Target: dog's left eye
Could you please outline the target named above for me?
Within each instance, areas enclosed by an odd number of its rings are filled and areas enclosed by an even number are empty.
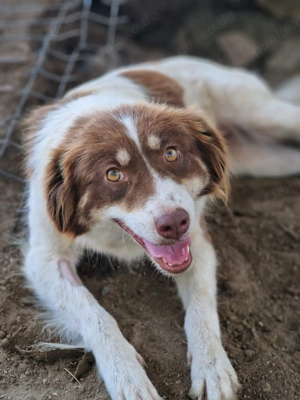
[[[121,181],[124,177],[123,173],[120,170],[116,168],[111,168],[107,173],[107,179],[112,182],[116,182]]]
[[[165,154],[165,159],[169,162],[173,162],[177,160],[179,158],[180,154],[180,153],[177,149],[173,147],[168,147]]]

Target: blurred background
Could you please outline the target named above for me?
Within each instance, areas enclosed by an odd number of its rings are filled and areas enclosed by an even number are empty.
[[[278,88],[289,80],[294,88],[294,102],[300,105],[300,0],[115,0],[0,0],[0,300],[0,399],[109,399],[104,386],[97,381],[91,368],[93,361],[88,353],[36,350],[36,343],[54,339],[48,332],[42,332],[43,324],[36,319],[37,312],[26,299],[30,293],[25,287],[20,271],[22,259],[14,239],[21,232],[26,208],[24,191],[26,184],[22,168],[23,151],[21,136],[23,119],[34,106],[51,103],[62,96],[68,89],[117,67],[179,54],[204,57],[229,66],[248,69],[264,78],[272,88]],[[232,195],[228,208],[215,204],[207,218],[220,262],[218,275],[219,307],[223,341],[243,386],[239,399],[300,400],[300,288],[299,270],[300,266],[300,175],[286,179],[233,179]],[[136,265],[131,271],[94,255],[88,255],[80,271],[85,284],[118,321],[125,336],[144,357],[148,365],[148,374],[165,400],[186,399],[190,383],[186,359],[186,344],[182,328],[183,314],[172,284],[154,275],[151,267]],[[80,381],[74,381],[68,372],[73,372]]]

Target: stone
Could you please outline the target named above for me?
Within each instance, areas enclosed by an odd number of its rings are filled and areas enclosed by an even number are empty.
[[[183,24],[179,29],[172,42],[173,51],[177,54],[188,54],[208,58],[223,63],[228,63],[228,57],[222,50],[222,46],[225,47],[225,38],[226,40],[227,48],[233,40],[235,47],[240,49],[244,42],[250,50],[249,58],[253,60],[265,54],[263,46],[269,39],[280,26],[278,22],[267,16],[255,11],[251,12],[239,11],[227,11],[222,13],[216,14],[211,10],[197,10],[186,18]],[[243,63],[248,63],[248,55],[244,53]],[[272,50],[268,44],[268,52]],[[230,49],[226,48],[227,54]]]
[[[256,50],[258,45],[250,36],[242,31],[235,30],[221,35],[216,39],[217,44],[224,55],[228,63],[229,64],[236,67],[245,67],[255,60],[259,55]]]
[[[255,354],[255,351],[248,349],[250,350],[245,350],[245,353],[246,357],[252,358]]]
[[[3,348],[7,348],[9,345],[9,340],[6,338],[4,338],[1,342],[0,346]]]
[[[294,36],[292,37],[286,37],[279,47],[277,51],[270,57],[266,64],[267,69],[274,71],[278,71],[279,72],[288,74],[292,74],[300,70],[300,50],[299,52],[300,44],[300,36]]]
[[[104,297],[109,291],[109,287],[108,286],[104,286],[101,291],[101,293]]]
[[[297,18],[300,12],[300,3],[299,1],[291,0],[277,1],[279,0],[255,0],[256,4],[278,18],[288,17],[293,18]]]

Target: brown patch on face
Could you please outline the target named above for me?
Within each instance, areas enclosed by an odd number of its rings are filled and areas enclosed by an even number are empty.
[[[201,192],[196,194],[196,197],[203,195],[213,195],[221,198],[226,201],[229,190],[229,184],[227,162],[227,149],[220,134],[208,125],[202,117],[195,113],[188,110],[176,109],[163,105],[138,105],[134,106],[124,106],[119,108],[116,114],[120,117],[131,116],[135,122],[141,145],[142,151],[154,169],[162,176],[168,176],[177,182],[181,184],[194,177],[199,177],[205,185]],[[165,152],[168,147],[174,147],[178,149],[180,153],[179,159],[174,162],[169,162],[164,159]],[[160,149],[154,149],[149,145],[148,140],[150,135],[158,136],[160,143]]]
[[[88,231],[95,215],[99,214],[104,207],[116,205],[128,211],[132,210],[138,207],[142,207],[146,200],[155,191],[152,178],[136,144],[127,134],[126,127],[109,112],[101,112],[87,118],[80,118],[76,121],[59,148],[54,150],[46,171],[46,195],[48,212],[56,227],[60,232],[78,236]],[[125,178],[119,182],[109,182],[106,177],[107,171],[114,167],[121,170]],[[121,166],[117,159],[117,155],[120,150],[125,150],[131,156],[126,166]]]
[[[170,105],[170,106],[182,108],[185,107],[184,98],[184,90],[175,80],[164,74],[149,70],[132,70],[121,73],[121,75],[132,80],[135,83],[145,88],[151,100],[152,99],[158,103],[162,103]]]

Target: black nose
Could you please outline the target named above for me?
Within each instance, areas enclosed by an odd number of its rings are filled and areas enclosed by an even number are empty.
[[[159,218],[155,220],[155,226],[158,233],[163,237],[167,239],[178,239],[188,230],[190,222],[188,213],[182,209],[177,209],[173,212],[168,214],[162,214]]]

